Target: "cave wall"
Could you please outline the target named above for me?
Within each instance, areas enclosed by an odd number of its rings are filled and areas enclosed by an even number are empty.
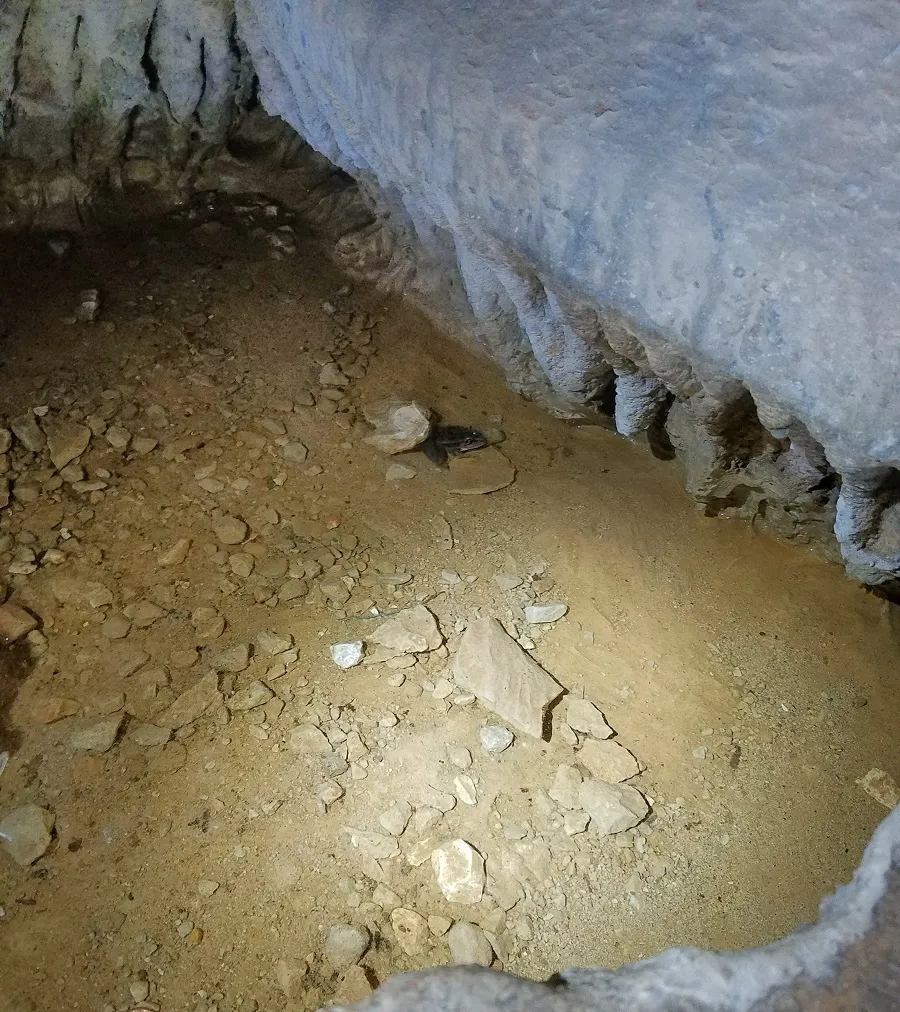
[[[195,189],[263,190],[309,212],[349,267],[425,304],[450,330],[474,336],[504,368],[511,383],[560,414],[589,419],[614,397],[615,426],[632,438],[663,425],[683,463],[688,488],[706,506],[766,516],[788,535],[825,519],[833,524],[851,574],[876,585],[900,576],[900,340],[897,329],[900,10],[883,0],[808,0],[800,5],[647,1],[608,6],[582,0],[459,3],[415,0],[110,0],[9,0],[0,6],[0,205],[6,226],[78,227],[120,194],[150,194],[170,203]],[[678,950],[621,972],[567,971],[555,985],[537,985],[478,970],[441,970],[390,981],[367,1005],[374,1011],[417,1009],[712,1009],[889,1008],[900,987],[895,956],[900,910],[900,813],[893,813],[876,836],[854,884],[825,905],[821,924],[761,951],[728,957]]]
[[[808,0],[799,12],[776,1],[608,5],[585,0],[446,4],[433,0],[131,0],[10,0],[0,8],[0,193],[7,223],[77,226],[98,197],[145,191],[170,198],[200,187],[260,188],[315,209],[348,266],[422,302],[450,331],[475,337],[504,368],[511,385],[563,415],[588,418],[613,401],[616,429],[634,439],[665,426],[692,494],[712,513],[736,513],[806,540],[833,526],[850,574],[869,583],[895,583],[900,575],[900,345],[898,310],[898,9],[887,0]],[[243,157],[249,149],[274,155],[274,173],[249,172]],[[360,189],[342,193],[334,165],[353,175]],[[259,104],[299,132],[263,120]]]
[[[898,331],[898,79],[900,10],[884,0],[813,0],[802,5],[671,2],[610,5],[497,0],[451,6],[434,0],[287,0],[279,4],[237,0],[239,28],[260,76],[265,104],[348,172],[376,186],[427,254],[462,279],[485,343],[517,382],[563,410],[596,405],[613,379],[617,428],[629,436],[649,427],[671,403],[669,436],[687,463],[690,490],[712,505],[751,501],[801,515],[808,507],[829,509],[829,488],[841,483],[834,527],[851,573],[875,584],[900,574],[900,514],[897,473],[900,456],[900,335]]]

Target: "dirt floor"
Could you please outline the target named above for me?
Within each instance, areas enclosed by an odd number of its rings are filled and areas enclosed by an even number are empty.
[[[444,338],[411,308],[347,281],[285,212],[250,201],[231,210],[210,205],[136,232],[48,244],[46,237],[6,242],[0,254],[0,422],[26,432],[74,421],[69,442],[90,429],[90,444],[61,471],[17,435],[1,461],[12,497],[0,514],[0,588],[39,619],[39,628],[0,650],[0,750],[10,753],[0,779],[0,818],[31,802],[55,814],[54,836],[42,858],[21,867],[0,849],[0,1007],[5,1012],[140,1009],[240,1012],[311,1008],[357,997],[392,973],[451,961],[448,938],[478,954],[489,941],[496,966],[538,979],[569,965],[619,965],[679,944],[725,949],[764,944],[814,916],[820,899],[849,877],[884,810],[855,783],[874,766],[898,776],[899,646],[885,606],[807,548],[779,542],[741,522],[705,518],[681,489],[678,468],[598,427],[569,426],[509,392],[492,366]],[[569,693],[593,701],[643,768],[631,781],[653,808],[639,827],[606,838],[577,828],[550,794],[559,765],[577,766],[585,739],[565,727],[565,702],[555,709],[550,742],[519,732],[505,752],[485,752],[479,729],[504,722],[453,685],[451,661],[469,621],[494,615]],[[450,422],[495,429],[516,481],[489,495],[453,494],[460,477],[416,452],[390,459],[370,446],[357,407],[386,396],[414,397]],[[444,646],[342,670],[331,660],[331,644],[371,638],[384,618],[421,601],[439,620]],[[458,837],[487,858],[487,887],[479,904],[450,904],[437,887],[430,850]],[[565,602],[568,615],[549,626],[529,626],[522,609],[533,602]],[[79,322],[80,291],[97,287],[102,303],[96,322]],[[416,476],[385,480],[398,461]],[[462,920],[478,932],[446,931]]]

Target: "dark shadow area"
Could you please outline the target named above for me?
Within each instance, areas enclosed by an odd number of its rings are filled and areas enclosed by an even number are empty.
[[[20,734],[9,721],[9,712],[21,686],[33,668],[33,662],[29,652],[28,644],[24,640],[9,646],[0,648],[0,752],[5,751],[13,752],[19,746]]]

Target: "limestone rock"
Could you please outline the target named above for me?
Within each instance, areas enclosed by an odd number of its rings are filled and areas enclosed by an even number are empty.
[[[416,912],[399,906],[391,912],[391,924],[400,947],[407,955],[414,956],[422,954],[426,950],[429,939],[429,929],[427,920]]]
[[[46,447],[46,437],[43,431],[38,425],[33,413],[29,411],[11,420],[10,427],[17,438],[26,449],[34,453],[39,453]]]
[[[430,856],[438,887],[449,902],[463,904],[473,904],[480,902],[485,886],[485,863],[481,855],[468,843],[461,839],[455,839],[433,850]]]
[[[57,721],[77,714],[80,709],[80,704],[77,700],[60,697],[50,697],[36,702],[32,708],[32,716],[34,720],[42,724],[51,724]]]
[[[588,780],[583,782],[579,789],[579,797],[580,807],[590,815],[592,828],[601,836],[617,834],[638,825],[649,812],[649,807],[643,796],[635,789],[624,785],[603,783],[596,780]]]
[[[493,951],[487,938],[480,928],[469,922],[461,921],[454,924],[447,933],[446,938],[449,945],[453,962],[460,965],[470,965],[474,964],[489,967],[493,960]]]
[[[414,402],[385,401],[363,408],[364,418],[375,428],[375,432],[366,437],[364,441],[385,453],[394,454],[410,450],[421,444],[430,434],[432,425],[430,412],[424,407]]]
[[[10,812],[0,822],[0,843],[16,863],[26,867],[38,860],[47,850],[51,842],[55,818],[54,814],[48,810],[29,803]]]
[[[214,531],[217,537],[223,544],[230,545],[240,544],[246,537],[249,529],[247,524],[243,521],[236,517],[230,516],[225,516],[214,525]]]
[[[88,447],[92,436],[91,430],[86,426],[69,420],[59,419],[52,422],[45,423],[44,427],[51,461],[56,469],[60,470],[72,461],[79,457]]]
[[[356,666],[362,662],[364,655],[364,641],[359,641],[336,643],[329,646],[332,659],[338,667],[346,670]]]
[[[552,785],[548,792],[551,799],[557,802],[562,809],[574,810],[580,808],[579,792],[583,779],[579,771],[574,767],[567,765],[560,765],[557,769]]]
[[[465,632],[453,664],[453,673],[458,684],[472,692],[487,706],[518,729],[537,738],[542,738],[546,713],[550,704],[561,695],[563,688],[508,636],[499,622],[492,618],[485,618],[472,623]]]
[[[640,766],[631,752],[615,741],[600,741],[588,738],[577,755],[577,760],[584,765],[595,779],[609,783],[619,783],[637,775],[640,771]]]
[[[288,737],[289,748],[294,752],[302,754],[309,753],[325,755],[331,751],[331,746],[325,734],[317,727],[311,724],[303,724],[291,730]]]
[[[233,712],[245,712],[263,705],[274,698],[274,693],[262,681],[255,680],[226,701],[226,706]]]
[[[24,609],[12,602],[0,605],[0,645],[9,645],[38,627],[38,622],[36,618]]]
[[[422,604],[407,609],[376,627],[370,638],[374,643],[398,654],[421,653],[438,649],[444,642],[434,615]]]
[[[193,686],[180,695],[163,713],[155,718],[156,724],[161,727],[176,730],[192,722],[208,711],[221,704],[222,696],[219,690],[219,677],[214,671],[203,677]]]
[[[342,924],[332,926],[329,930],[324,949],[324,955],[327,962],[336,969],[342,969],[357,963],[363,957],[369,946],[371,939],[369,932],[366,928],[355,925]]]
[[[160,554],[157,561],[161,567],[171,567],[181,565],[186,559],[191,543],[190,539],[186,538],[180,538],[173,543],[169,548]]]
[[[89,723],[70,735],[67,740],[68,746],[75,751],[82,751],[97,755],[102,754],[110,750],[115,742],[124,719],[124,715],[118,714],[99,721]]]
[[[389,835],[396,837],[402,835],[408,824],[412,815],[412,806],[407,802],[402,800],[395,803],[379,816],[379,823]]]
[[[547,624],[555,622],[564,617],[568,610],[568,605],[561,603],[547,603],[528,606],[524,608],[526,620],[531,624]]]
[[[507,458],[494,447],[490,446],[478,451],[450,458],[451,493],[459,495],[483,495],[498,491],[512,484],[516,476],[516,470]]]
[[[870,770],[857,782],[869,796],[889,809],[895,808],[900,802],[900,790],[892,777],[883,770],[875,768]]]
[[[608,724],[600,710],[592,703],[587,700],[569,696],[566,702],[566,722],[572,729],[591,736],[597,739],[606,739],[612,736],[615,732]]]
[[[507,749],[514,741],[514,735],[505,727],[498,725],[484,725],[479,732],[479,736],[482,748],[491,753],[500,753]]]
[[[239,673],[243,671],[249,666],[250,658],[250,644],[240,643],[219,651],[210,657],[210,667],[216,672]]]

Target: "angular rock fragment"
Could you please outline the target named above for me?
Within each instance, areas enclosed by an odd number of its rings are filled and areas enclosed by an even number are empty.
[[[454,924],[448,931],[446,937],[454,964],[465,965],[480,965],[488,968],[493,960],[493,951],[490,943],[482,930],[470,922],[461,921]]]
[[[625,785],[609,784],[594,780],[587,780],[582,783],[579,789],[579,797],[580,807],[590,815],[592,828],[601,836],[610,835],[622,832],[639,824],[649,812],[649,806],[643,796],[635,789]]]
[[[421,604],[408,609],[389,619],[377,627],[370,637],[371,641],[399,655],[403,654],[427,652],[437,649],[444,643],[435,617],[428,608]]]
[[[568,605],[561,603],[547,603],[542,604],[526,606],[525,611],[526,620],[531,624],[547,624],[555,622],[564,617],[568,610]]]
[[[70,735],[67,740],[68,746],[75,751],[82,751],[97,755],[102,754],[110,750],[115,742],[124,719],[124,715],[120,714],[85,725]]]
[[[233,712],[245,712],[265,704],[274,697],[274,693],[262,682],[254,679],[248,686],[236,693],[226,701],[226,706]]]
[[[55,817],[51,811],[29,803],[10,812],[0,822],[0,843],[15,862],[24,867],[31,865],[45,853],[51,843]]]
[[[32,718],[40,724],[51,724],[57,721],[77,714],[80,709],[80,704],[77,700],[61,697],[50,697],[38,701],[32,708]]]
[[[371,940],[371,936],[366,928],[354,925],[334,925],[329,930],[324,949],[324,956],[328,963],[336,969],[342,969],[358,962],[368,949]]]
[[[349,669],[358,665],[362,662],[364,654],[364,646],[363,641],[355,641],[332,644],[330,648],[331,658],[337,666],[343,669]]]
[[[889,809],[895,808],[900,802],[900,790],[892,777],[885,771],[877,768],[873,768],[867,772],[865,776],[856,781],[868,795]]]
[[[44,427],[51,461],[56,469],[60,470],[77,458],[88,448],[92,435],[91,431],[87,426],[65,419],[60,419],[45,423]]]
[[[542,738],[545,718],[549,705],[562,694],[563,688],[508,636],[499,622],[492,618],[485,618],[472,623],[465,632],[453,664],[453,672],[457,683],[475,694],[482,703],[520,730],[537,738]]]
[[[432,851],[431,860],[437,884],[445,898],[450,902],[462,904],[474,904],[481,900],[485,885],[485,863],[481,855],[468,843],[460,838],[446,843]]]
[[[549,796],[563,809],[574,810],[580,808],[579,792],[583,779],[579,771],[574,767],[567,765],[560,765],[557,769],[553,783],[548,792]]]
[[[46,435],[38,425],[33,413],[29,411],[11,420],[10,427],[17,438],[26,449],[34,453],[39,453],[46,447]]]
[[[431,431],[432,422],[429,410],[415,402],[385,401],[363,409],[364,418],[375,428],[375,432],[365,438],[365,442],[386,453],[394,454],[413,449],[427,439]]]
[[[637,775],[640,771],[640,765],[630,751],[616,742],[587,739],[577,755],[577,760],[584,765],[595,779],[609,783],[619,783]]]
[[[587,700],[569,696],[566,702],[566,723],[574,730],[591,736],[597,739],[606,739],[612,736],[615,732],[608,724],[600,710],[592,703]]]
[[[0,605],[0,644],[9,645],[38,627],[38,622],[36,618],[24,609],[12,602]]]
[[[161,567],[171,567],[181,565],[186,559],[191,543],[190,539],[186,538],[180,538],[173,543],[169,548],[160,554],[157,561]]]
[[[219,691],[219,677],[214,671],[203,677],[193,686],[180,695],[163,713],[155,718],[156,724],[161,727],[176,730],[192,722],[208,711],[222,704],[222,695]]]
[[[417,912],[401,907],[396,907],[391,914],[391,925],[393,929],[399,946],[408,955],[413,956],[421,954],[427,947],[429,939],[429,933],[428,922]]]

